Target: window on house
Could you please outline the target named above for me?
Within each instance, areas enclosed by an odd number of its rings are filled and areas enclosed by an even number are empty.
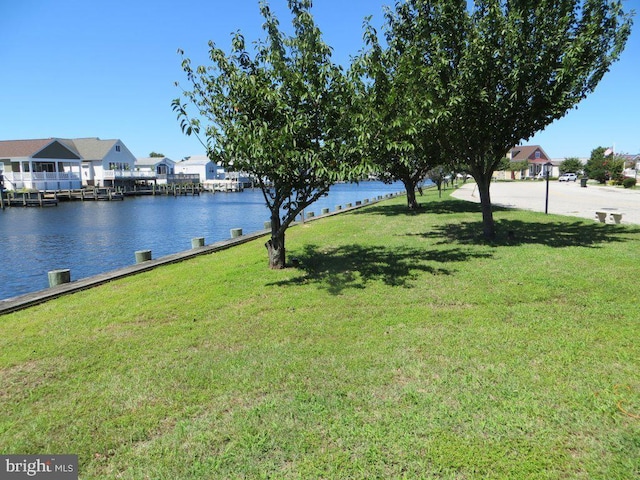
[[[538,159],[541,157],[540,151],[536,151],[535,154],[535,158]]]
[[[116,152],[120,152],[120,145],[116,145],[115,148]]]

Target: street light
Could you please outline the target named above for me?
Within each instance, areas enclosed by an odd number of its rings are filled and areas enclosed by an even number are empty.
[[[546,187],[545,208],[545,214],[548,214],[548,209],[549,187],[549,181],[550,171],[552,166],[552,162],[548,162],[543,165],[543,167],[545,170],[546,183]]]

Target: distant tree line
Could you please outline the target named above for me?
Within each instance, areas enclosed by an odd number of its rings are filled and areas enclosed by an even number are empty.
[[[407,0],[385,10],[382,34],[371,25],[371,17],[365,20],[363,48],[346,71],[331,60],[331,48],[325,43],[311,13],[311,0],[289,0],[293,31],[286,35],[266,2],[260,2],[266,36],[250,52],[241,33],[233,34],[230,54],[209,42],[211,65],[194,67],[182,51],[182,65],[189,86],[171,103],[185,134],[198,136],[212,159],[254,175],[258,179],[271,214],[272,234],[267,246],[271,268],[285,267],[285,231],[298,214],[326,192],[335,181],[356,179],[371,171],[388,181],[401,180],[407,191],[408,208],[420,208],[414,193],[420,181],[431,172],[435,178],[443,172],[469,172],[477,183],[481,202],[484,237],[492,240],[496,234],[489,189],[493,172],[499,168],[507,151],[567,113],[592,92],[624,48],[630,32],[631,14],[624,11],[620,1],[598,0],[476,0],[470,9],[466,0]]]

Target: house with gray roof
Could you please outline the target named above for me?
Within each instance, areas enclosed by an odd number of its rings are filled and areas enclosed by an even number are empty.
[[[57,138],[49,138],[47,139],[16,140],[0,141],[0,172],[3,178],[3,188],[9,190],[37,190],[44,191],[49,190],[78,189],[82,186],[81,173],[82,156],[75,147],[66,140]]]
[[[134,170],[135,157],[119,139],[105,140],[96,137],[74,139],[52,138],[45,139],[0,141],[0,169],[4,170],[5,188],[18,190],[22,188],[44,190],[78,189],[84,186],[115,186],[119,180],[131,178]]]
[[[135,159],[135,169],[138,171],[150,171],[157,175],[169,175],[174,173],[174,166],[176,162],[167,157],[145,157]]]
[[[135,157],[120,139],[103,140],[94,136],[94,138],[84,138],[63,140],[74,147],[82,157],[82,184],[88,186],[114,186],[124,183],[128,180],[132,180],[135,164]]]
[[[187,175],[192,174],[197,174],[199,177],[199,182],[202,183],[208,180],[216,180],[221,174],[224,179],[224,169],[218,166],[205,155],[194,155],[175,164],[175,173]]]

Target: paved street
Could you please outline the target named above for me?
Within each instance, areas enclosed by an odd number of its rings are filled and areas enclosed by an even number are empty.
[[[595,212],[599,211],[623,213],[622,224],[640,224],[640,189],[626,189],[619,187],[609,187],[590,182],[586,188],[581,187],[579,182],[559,182],[553,179],[549,184],[549,213],[581,217],[597,220]],[[492,182],[490,192],[493,205],[545,212],[546,181],[532,181],[530,182]],[[456,190],[452,196],[456,198],[479,203],[479,195],[475,183],[467,183]],[[611,216],[607,214],[607,223],[613,223]]]

